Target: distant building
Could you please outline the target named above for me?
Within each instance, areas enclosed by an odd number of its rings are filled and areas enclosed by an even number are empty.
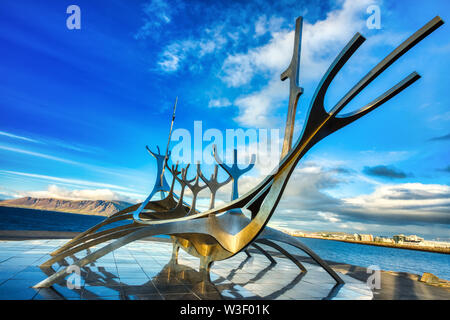
[[[402,234],[398,235],[394,235],[393,238],[394,242],[397,243],[416,244],[420,243],[424,241],[424,239],[415,235],[406,236]]]
[[[393,238],[394,242],[397,243],[403,243],[405,241],[406,237],[405,235],[401,234],[399,235],[394,235]]]
[[[374,238],[372,234],[360,234],[361,240],[362,241],[366,241],[373,242]]]
[[[354,234],[354,236],[355,240],[369,242],[373,242],[374,240],[374,238],[372,234]]]
[[[374,241],[376,242],[385,243],[393,243],[394,241],[393,239],[386,237],[382,236],[379,236],[375,237]]]
[[[424,241],[424,238],[419,237],[416,235],[410,235],[405,238],[405,242],[411,242],[418,243]]]

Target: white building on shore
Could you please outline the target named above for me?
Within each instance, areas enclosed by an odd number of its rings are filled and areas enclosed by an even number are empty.
[[[354,236],[355,240],[360,241],[373,242],[374,240],[374,238],[372,234],[356,234],[355,232]]]

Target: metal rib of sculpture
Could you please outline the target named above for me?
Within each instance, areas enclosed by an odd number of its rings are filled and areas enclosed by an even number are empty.
[[[158,152],[158,153],[153,152],[147,147],[148,152],[156,159],[157,163],[157,173],[155,183],[153,188],[150,194],[150,198],[154,198],[152,197],[158,192],[162,193],[161,194],[161,199],[165,199],[165,195],[164,192],[168,192],[170,190],[167,182],[164,175],[163,174],[163,169],[165,165],[166,159],[170,157],[170,153],[169,151],[166,157],[166,155],[162,155],[160,152],[159,146],[157,146]]]
[[[353,112],[343,115],[339,114],[348,103],[378,76],[406,52],[444,23],[440,17],[436,17],[402,43],[365,76],[328,112],[324,109],[324,98],[329,86],[339,71],[366,39],[358,32],[339,54],[321,80],[313,96],[302,133],[293,147],[291,148],[296,109],[299,98],[303,91],[298,85],[302,17],[296,20],[294,53],[289,67],[281,76],[281,80],[290,79],[290,90],[288,116],[281,159],[279,165],[253,189],[224,205],[201,212],[183,204],[182,196],[177,203],[173,197],[173,184],[179,173],[175,167],[171,191],[165,199],[157,201],[150,201],[150,197],[140,204],[132,206],[113,215],[98,225],[91,228],[50,254],[54,256],[41,267],[50,267],[55,263],[73,254],[105,242],[109,243],[73,263],[81,268],[118,248],[140,239],[161,234],[170,235],[173,241],[173,256],[175,262],[179,248],[200,259],[200,269],[207,275],[212,262],[227,259],[243,251],[255,242],[271,246],[295,262],[295,257],[272,241],[283,242],[302,250],[325,269],[338,283],[343,283],[342,279],[322,260],[311,250],[295,238],[266,226],[278,204],[289,179],[298,162],[308,150],[325,137],[364,116],[392,98],[420,78],[415,71],[368,104]],[[48,287],[66,277],[66,268],[62,268],[34,287]],[[129,219],[129,224],[100,231],[98,229],[114,222]],[[250,210],[251,218],[247,217],[242,213],[242,209]],[[306,270],[298,260],[297,263],[302,272]],[[186,176],[181,180],[183,185]]]
[[[214,208],[215,204],[215,197],[217,192],[220,188],[228,183],[232,180],[232,176],[231,175],[224,181],[220,183],[219,183],[217,179],[218,173],[218,165],[214,165],[214,172],[209,180],[205,178],[201,171],[200,172],[200,176],[201,178],[205,183],[208,187],[210,191],[210,202],[209,209],[210,209]]]
[[[234,149],[233,156],[233,164],[230,166],[226,165],[220,158],[217,153],[216,147],[214,144],[213,149],[213,154],[216,161],[229,175],[233,182],[231,196],[231,202],[239,197],[238,186],[238,181],[241,176],[252,169],[255,164],[256,156],[253,154],[251,158],[250,163],[246,168],[242,169],[239,168],[237,162],[237,151],[238,150]]]

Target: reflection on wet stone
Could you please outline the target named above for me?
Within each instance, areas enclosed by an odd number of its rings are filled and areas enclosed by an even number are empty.
[[[336,286],[334,281],[326,272],[310,263],[302,262],[309,272],[300,272],[297,266],[289,260],[273,254],[276,263],[272,263],[259,251],[251,249],[251,257],[242,252],[227,261],[217,262],[213,265],[209,274],[198,270],[197,261],[184,253],[179,254],[178,264],[171,260],[171,244],[163,241],[138,241],[102,258],[80,270],[80,288],[69,289],[66,284],[67,278],[49,288],[36,289],[30,288],[33,284],[49,276],[63,266],[68,266],[79,258],[71,256],[47,269],[38,267],[41,260],[49,258],[46,252],[61,245],[65,240],[35,240],[31,241],[0,241],[0,250],[6,257],[6,251],[9,258],[0,262],[0,299],[71,300],[162,300],[181,299],[186,300],[282,299],[372,299],[372,294],[366,284],[342,274],[346,282],[344,286]],[[11,259],[19,264],[8,263]]]

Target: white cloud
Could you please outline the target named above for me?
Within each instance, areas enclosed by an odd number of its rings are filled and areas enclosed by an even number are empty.
[[[291,59],[295,32],[294,30],[279,30],[278,24],[272,24],[270,32],[272,37],[267,44],[249,50],[245,53],[230,54],[225,60],[222,67],[222,80],[231,87],[237,87],[249,83],[256,74],[269,74],[270,79],[268,85],[263,89],[238,98],[234,104],[239,107],[240,113],[235,120],[240,124],[246,126],[267,126],[276,120],[271,113],[277,109],[277,104],[287,93],[280,84],[279,74],[287,68]],[[356,1],[346,0],[339,9],[328,13],[325,19],[312,24],[305,21],[303,26],[300,73],[303,80],[318,79],[325,71],[332,58],[336,56],[346,42],[350,40],[353,34],[364,26],[365,20],[361,17],[372,0]],[[267,19],[263,17],[256,22],[255,30],[258,35],[267,32]],[[256,117],[251,117],[254,113]]]
[[[343,199],[346,204],[359,207],[364,208],[371,212],[377,212],[382,215],[387,210],[391,212],[394,211],[398,213],[406,212],[410,214],[432,211],[439,211],[449,209],[450,205],[450,186],[435,184],[409,183],[404,184],[386,185],[378,186],[373,193],[366,195],[361,195],[356,197]]]
[[[341,9],[336,10],[328,13],[326,19],[318,21],[313,24],[305,22],[303,30],[302,49],[302,59],[301,68],[302,76],[315,79],[321,77],[329,63],[330,58],[334,58],[357,31],[359,31],[365,27],[366,10],[369,5],[373,3],[373,0],[363,0],[359,1],[345,0],[342,5]]]
[[[222,80],[230,86],[235,87],[248,83],[254,76],[257,72],[269,71],[281,73],[283,68],[287,68],[287,67],[292,56],[292,52],[294,35],[294,31],[274,32],[271,39],[268,44],[250,50],[246,53],[241,53],[230,55],[225,59],[222,68],[223,73]]]
[[[157,62],[161,69],[167,72],[171,72],[176,71],[179,67],[181,57],[179,53],[177,52],[172,52],[168,50],[166,50],[163,54],[161,60]]]
[[[255,24],[254,30],[256,36],[261,36],[269,32],[273,32],[278,31],[280,30],[284,22],[284,19],[280,17],[273,16],[268,19],[266,15],[261,15],[258,19]]]
[[[179,70],[189,58],[189,67],[191,70],[200,69],[201,65],[198,59],[211,54],[224,47],[228,40],[221,34],[223,27],[220,25],[213,29],[206,29],[203,36],[198,39],[191,39],[175,41],[166,46],[157,62],[158,65],[162,71],[170,73]]]
[[[71,190],[59,187],[55,185],[50,185],[47,190],[39,191],[32,191],[20,192],[19,195],[23,197],[47,198],[51,198],[71,200],[99,200],[120,201],[124,201],[128,202],[133,203],[139,202],[140,197],[113,191],[109,189],[91,189]]]
[[[306,228],[320,230],[341,229],[361,231],[365,229],[382,231],[382,226],[391,226],[390,231],[405,225],[414,226],[423,226],[422,233],[428,226],[428,231],[438,227],[450,224],[450,186],[438,184],[407,183],[401,184],[378,184],[373,192],[351,197],[341,198],[330,196],[330,191],[342,184],[346,183],[346,177],[339,175],[338,171],[331,168],[325,168],[313,163],[304,163],[302,167],[295,170],[287,186],[281,201],[274,216],[276,221],[285,219],[290,223],[296,224],[300,230],[302,226]],[[360,180],[359,175],[355,174],[352,179]]]
[[[349,186],[367,181],[363,180],[364,176],[353,170],[346,169],[345,165],[350,165],[354,162],[335,161],[328,159],[328,161],[307,161],[295,169],[284,192],[283,196],[271,221],[271,225],[300,230],[322,230],[354,232],[367,232],[380,234],[401,232],[406,229],[413,233],[432,235],[434,229],[441,232],[443,227],[450,224],[450,186],[446,185],[414,183],[394,184],[370,184],[376,189],[357,196],[332,196],[333,192]],[[249,191],[263,179],[264,161],[252,170],[249,175],[243,176],[239,181],[239,191],[241,195]],[[217,204],[230,200],[231,185],[229,184],[219,190],[217,197]],[[389,155],[396,159],[403,152],[389,152],[381,154]],[[351,194],[362,191],[353,188]],[[247,150],[246,153],[251,154],[253,150]],[[377,156],[371,151],[371,156]],[[354,161],[359,162],[358,158]],[[244,151],[239,153],[243,155]]]
[[[208,105],[209,108],[218,108],[227,107],[232,105],[230,101],[226,98],[220,98],[218,99],[214,99],[210,100],[209,104]]]
[[[327,221],[331,222],[332,223],[336,223],[341,221],[341,219],[339,219],[337,215],[330,212],[323,212],[319,211],[317,214],[321,217]],[[344,225],[343,227],[348,227]]]
[[[143,5],[144,19],[143,18],[144,23],[139,29],[134,36],[136,40],[145,39],[151,36],[154,36],[158,34],[155,30],[171,22],[173,14],[182,8],[182,4],[177,1],[171,1],[170,5],[169,3],[163,0],[152,0],[147,2]]]
[[[166,72],[172,72],[176,71],[180,67],[181,63],[186,57],[186,53],[194,47],[195,47],[195,43],[189,40],[179,42],[175,42],[166,47],[157,63],[162,70]]]
[[[260,90],[247,95],[241,96],[236,99],[234,103],[239,109],[239,115],[234,120],[238,122],[241,126],[249,127],[266,128],[277,127],[280,123],[279,119],[274,114],[275,111],[285,99],[288,92],[287,86],[288,82],[282,82],[276,78],[271,80],[267,86]]]

